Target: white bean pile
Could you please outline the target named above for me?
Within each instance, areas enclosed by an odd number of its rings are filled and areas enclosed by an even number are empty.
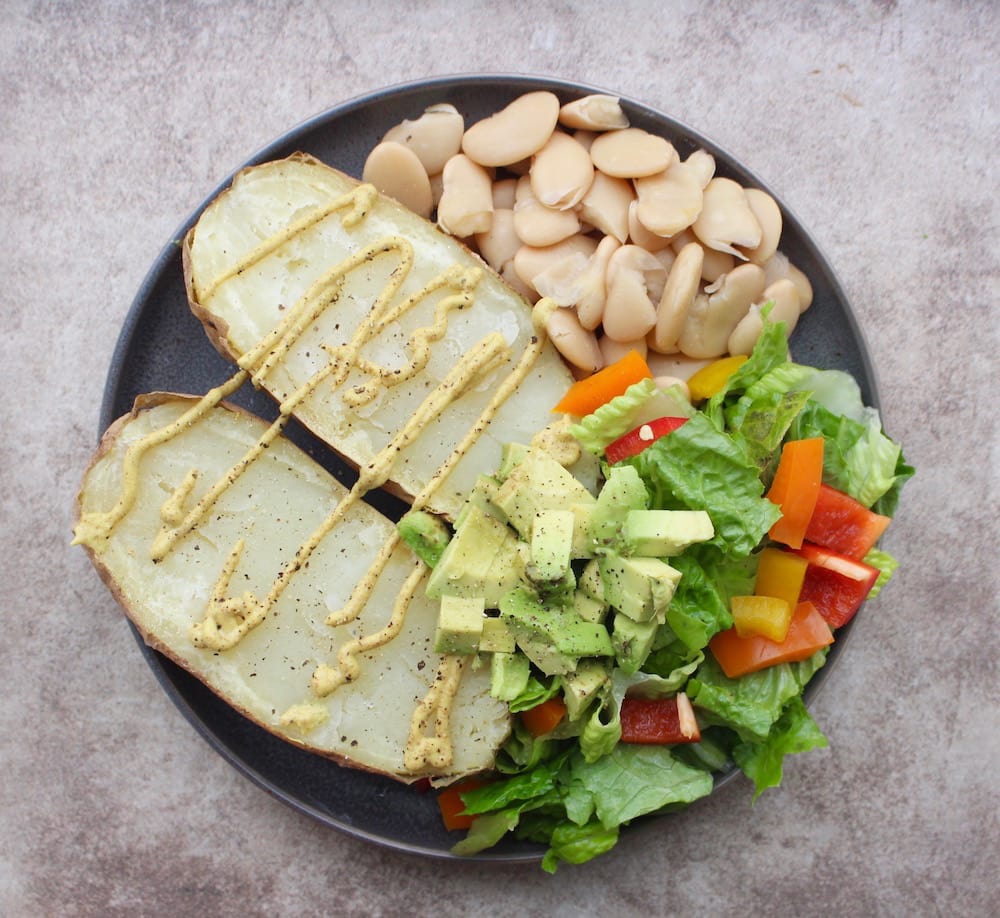
[[[669,141],[630,125],[617,97],[593,94],[561,106],[554,93],[542,91],[523,94],[502,110],[467,127],[456,107],[442,102],[389,130],[367,158],[362,178],[426,218],[435,215],[441,229],[461,239],[532,303],[547,295],[561,306],[550,319],[548,331],[558,349],[580,377],[592,373],[634,349],[644,356],[661,385],[684,381],[706,363],[728,354],[749,354],[762,329],[761,306],[772,301],[771,319],[786,321],[789,335],[812,300],[811,283],[779,250],[782,222],[779,206],[767,193],[715,175],[715,157],[700,148],[683,160]]]

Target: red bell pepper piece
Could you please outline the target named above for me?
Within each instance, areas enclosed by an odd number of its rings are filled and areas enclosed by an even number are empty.
[[[660,745],[698,742],[701,737],[691,704],[684,693],[665,698],[625,697],[619,710],[622,731],[621,742],[635,744]]]
[[[799,600],[811,602],[832,628],[839,628],[852,619],[871,590],[879,574],[878,570],[864,563],[813,544],[805,543],[797,553],[809,562]]]
[[[779,643],[759,635],[740,637],[737,633],[735,627],[716,634],[709,642],[709,648],[727,677],[733,679],[780,663],[804,661],[820,649],[834,642],[834,638],[829,626],[811,602],[800,602],[793,613],[785,640]]]
[[[891,522],[890,518],[873,512],[848,495],[823,483],[820,488],[815,507],[805,534],[806,541],[826,547],[850,558],[861,560],[875,544]]]
[[[687,418],[675,417],[662,417],[640,425],[608,445],[605,451],[606,460],[612,464],[637,455],[659,438],[674,431],[686,422]]]

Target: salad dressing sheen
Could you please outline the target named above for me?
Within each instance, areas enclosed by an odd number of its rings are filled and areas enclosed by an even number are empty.
[[[424,370],[431,356],[431,345],[446,334],[450,312],[474,306],[476,287],[483,274],[480,268],[455,266],[443,272],[418,291],[394,305],[393,300],[414,263],[413,245],[401,236],[389,236],[363,248],[319,277],[273,330],[237,361],[240,368],[226,383],[210,391],[172,423],[140,439],[129,448],[123,461],[120,497],[110,511],[85,514],[76,527],[73,544],[85,544],[98,554],[137,500],[140,462],[147,452],[185,432],[249,379],[257,387],[284,358],[317,316],[336,303],[346,277],[377,257],[392,256],[398,263],[349,342],[324,348],[330,360],[279,405],[279,416],[257,442],[185,512],[200,472],[193,468],[160,507],[163,525],[149,547],[152,560],[161,561],[201,524],[221,495],[257,460],[284,429],[296,408],[322,385],[342,386],[353,368],[369,378],[343,394],[347,404],[359,406]],[[229,591],[245,545],[241,538],[232,548],[218,576],[202,620],[191,625],[190,638],[195,645],[219,653],[231,648],[267,617],[291,581],[330,532],[364,495],[389,480],[398,454],[472,385],[511,356],[503,336],[493,331],[462,356],[448,375],[429,393],[412,417],[366,467],[361,469],[356,484],[303,543],[278,574],[263,599],[248,591],[235,597]],[[451,762],[450,715],[465,665],[464,658],[445,655],[429,691],[415,708],[403,756],[406,769],[446,768]],[[335,666],[319,663],[309,684],[314,698],[323,698],[360,675],[360,655],[390,643],[400,631],[411,599],[423,583],[429,568],[418,559],[397,598],[388,623],[381,630],[341,645]],[[415,510],[425,506],[457,463],[485,431],[499,409],[523,381],[543,349],[545,321],[556,304],[544,300],[533,310],[535,333],[519,360],[498,386],[488,404],[412,503]],[[334,213],[346,210],[341,219],[345,229],[360,224],[378,197],[371,185],[362,185],[269,237],[197,293],[204,304],[230,281]],[[410,363],[398,368],[381,366],[361,357],[361,348],[384,332],[411,308],[443,288],[452,292],[436,305],[431,325],[414,330],[407,343]],[[325,624],[334,628],[356,620],[400,540],[394,533],[382,546],[374,562],[355,585],[346,606],[328,616]],[[326,709],[314,700],[287,708],[280,720],[307,733],[326,719]],[[547,436],[561,440],[560,431],[551,431]]]

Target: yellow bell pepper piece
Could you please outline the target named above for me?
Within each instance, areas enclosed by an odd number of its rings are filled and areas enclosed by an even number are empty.
[[[776,548],[766,548],[760,554],[754,592],[756,596],[766,596],[784,599],[793,610],[797,606],[808,564],[805,558]]]
[[[794,608],[782,599],[766,596],[734,596],[731,601],[731,609],[737,635],[742,638],[758,635],[779,643],[783,642],[787,636]]]
[[[744,355],[735,355],[720,359],[702,368],[692,375],[688,381],[688,388],[692,401],[704,400],[713,396],[723,388],[728,380],[748,358]]]

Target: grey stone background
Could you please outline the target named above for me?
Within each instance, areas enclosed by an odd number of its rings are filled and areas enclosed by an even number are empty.
[[[997,688],[998,334],[997,190],[1000,7],[994,2],[566,2],[276,3],[168,2],[32,3],[1,0],[0,9],[0,298],[4,433],[0,449],[2,605],[0,656],[0,913],[7,915],[660,915],[995,915],[1000,857]],[[917,468],[888,543],[904,563],[898,578],[858,624],[849,647],[812,709],[832,745],[789,763],[784,785],[750,806],[750,787],[741,781],[652,830],[626,837],[608,857],[549,877],[535,868],[436,862],[398,854],[324,828],[259,791],[212,752],[165,697],[81,550],[68,548],[71,502],[95,439],[102,387],[121,322],[146,271],[175,228],[226,174],[265,142],[330,105],[384,85],[431,75],[475,71],[551,74],[612,88],[689,122],[734,153],[778,190],[823,246],[853,302],[879,372],[885,421]]]

